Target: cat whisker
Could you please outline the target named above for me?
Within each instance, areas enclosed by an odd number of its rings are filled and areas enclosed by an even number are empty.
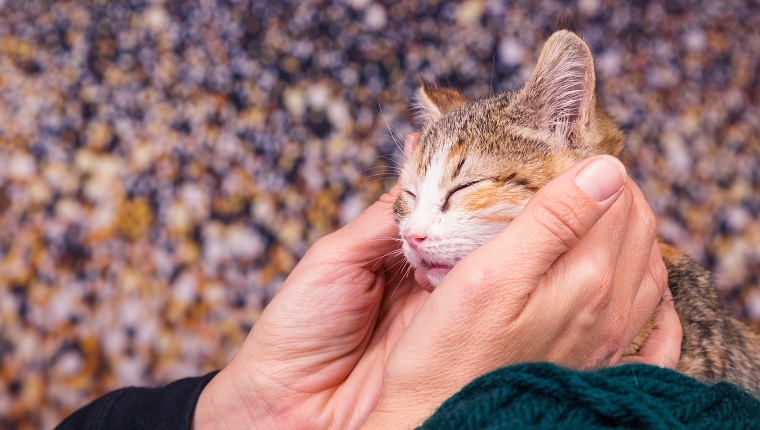
[[[371,178],[380,177],[385,179],[386,178],[392,178],[396,176],[394,174],[389,172],[384,172],[386,173],[379,173],[368,175],[366,175],[363,177],[368,179]]]
[[[368,261],[364,264],[365,267],[374,265],[377,262],[382,259],[391,257],[395,257],[403,253],[402,249],[398,248],[390,251],[385,254]],[[379,239],[374,239],[377,240],[383,240],[383,238],[377,238]],[[384,238],[387,240],[394,239],[392,238]]]
[[[399,172],[401,165],[401,156],[398,154],[390,154],[388,155],[378,155],[378,157],[384,159],[388,161],[393,165],[389,166],[385,166],[385,167],[389,167],[395,169]]]
[[[379,178],[382,180],[386,179],[390,179],[398,177],[399,173],[398,169],[396,167],[388,166],[375,166],[364,170],[359,173],[365,178]],[[374,172],[368,175],[367,172]]]
[[[389,237],[383,237],[381,238],[377,238],[370,240],[373,241],[392,241],[403,242],[403,239],[399,238]]]
[[[361,185],[363,186],[360,187],[366,187],[372,184],[377,182],[381,182],[386,180],[393,179],[396,177],[392,175],[390,176],[389,176],[382,178],[375,179]]]
[[[381,115],[387,126],[392,137],[394,142],[401,152],[403,153],[404,147],[404,139],[395,127],[390,124],[382,109],[382,105],[378,103],[379,110]]]
[[[400,170],[394,167],[388,166],[382,166],[384,167],[379,167],[368,169],[364,169],[366,170],[361,173],[363,177],[364,176],[379,174],[384,174],[388,175],[399,176]]]
[[[408,277],[411,272],[414,268],[413,267],[410,263],[405,260],[402,260],[402,262],[409,266],[405,267],[402,267],[402,268],[399,272],[403,271],[403,276],[402,274],[401,280],[402,280]],[[403,282],[399,282],[394,289],[390,296],[391,300],[400,287],[402,283]],[[396,277],[399,274],[397,273]]]
[[[393,256],[392,251],[385,254],[365,262],[364,266],[371,266],[375,264],[377,262],[382,259],[387,258],[390,256]]]
[[[393,277],[390,278],[387,282],[389,283],[393,281],[400,271],[401,270],[394,270],[395,269],[399,266],[403,266],[407,262],[404,260],[399,260],[399,261],[395,263],[389,267],[384,270],[383,273],[386,274],[393,270],[395,273]]]
[[[380,174],[391,175],[395,175],[397,172],[391,169],[376,169],[375,171],[371,171],[364,173],[363,172],[363,176],[371,176]]]
[[[409,265],[406,269],[402,279],[409,277],[415,269],[410,263]],[[412,278],[412,286],[411,293],[414,293],[414,289],[417,285],[416,281]],[[392,298],[398,288],[400,288],[401,283],[400,282],[394,291],[391,295],[391,299]]]
[[[404,276],[405,277],[409,276],[412,272],[413,272],[414,268],[410,263]]]
[[[395,166],[383,165],[379,165],[377,166],[373,166],[368,168],[361,171],[363,173],[368,171],[377,170],[382,170],[386,171],[391,170],[395,170],[396,168]],[[382,157],[384,156],[380,156],[378,157]]]

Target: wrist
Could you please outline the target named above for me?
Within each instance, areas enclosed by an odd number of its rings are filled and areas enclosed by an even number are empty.
[[[398,408],[386,407],[382,402],[369,416],[361,428],[363,430],[386,429],[408,429],[415,428],[423,424],[424,421],[435,412],[437,405],[412,402],[405,404],[404,407]]]
[[[228,366],[221,371],[206,385],[199,398],[193,417],[192,430],[219,429],[255,429],[275,428],[273,420],[266,412],[266,403],[256,400],[257,394],[256,390],[243,388],[231,373]]]

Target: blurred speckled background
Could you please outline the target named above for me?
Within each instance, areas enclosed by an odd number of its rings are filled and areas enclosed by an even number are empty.
[[[232,356],[261,310],[312,241],[353,218],[388,185],[396,149],[390,129],[403,135],[413,129],[407,107],[421,74],[478,96],[520,85],[532,69],[542,43],[565,12],[595,53],[602,101],[633,136],[624,159],[658,215],[661,234],[716,271],[717,283],[736,311],[760,320],[760,111],[760,14],[755,1],[642,1],[629,5],[605,0],[506,2],[470,0],[462,3],[431,1],[373,2],[369,0],[268,2],[219,0],[48,1],[0,0],[0,428],[49,428],[74,409],[103,392],[129,384],[157,384],[220,367]]]

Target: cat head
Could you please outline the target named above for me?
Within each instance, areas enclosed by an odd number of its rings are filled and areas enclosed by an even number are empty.
[[[624,136],[599,105],[596,98],[593,59],[586,43],[572,32],[564,30],[554,33],[546,42],[534,71],[522,89],[471,101],[457,91],[424,83],[418,92],[417,109],[424,123],[419,140],[406,146],[400,178],[402,190],[394,205],[394,214],[399,226],[406,258],[414,267],[426,269],[431,283],[436,286],[458,261],[494,236],[514,219],[534,193],[548,181],[578,161],[589,156],[604,153],[616,155],[623,149]]]

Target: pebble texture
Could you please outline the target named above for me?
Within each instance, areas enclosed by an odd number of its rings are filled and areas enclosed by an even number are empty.
[[[752,1],[613,2],[600,0],[515,2],[487,1],[291,1],[177,0],[85,1],[2,0],[0,10],[0,428],[49,428],[92,397],[124,385],[154,385],[221,367],[232,356],[268,300],[311,242],[352,219],[388,186],[399,154],[394,141],[415,128],[407,107],[421,76],[463,89],[473,97],[523,84],[535,63],[542,44],[564,12],[595,53],[601,99],[632,135],[624,160],[658,216],[660,234],[715,271],[718,286],[738,312],[760,321],[760,14]]]

